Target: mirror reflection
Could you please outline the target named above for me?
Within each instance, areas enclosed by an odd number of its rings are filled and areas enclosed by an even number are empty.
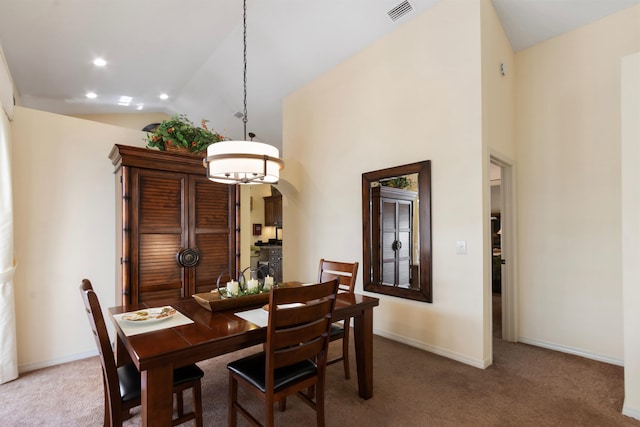
[[[430,190],[430,162],[426,161],[363,174],[363,180],[364,280],[364,290],[431,302],[431,263]]]
[[[372,264],[374,282],[384,286],[391,286],[417,289],[419,284],[419,239],[419,215],[415,215],[419,200],[417,189],[417,174],[411,174],[371,181],[371,189],[372,229],[381,231],[372,235],[372,260],[380,260]]]

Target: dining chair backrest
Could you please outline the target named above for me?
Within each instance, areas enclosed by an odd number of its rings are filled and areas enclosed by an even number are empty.
[[[357,262],[352,263],[324,260],[326,259],[321,259],[319,263],[318,276],[318,282],[324,282],[336,278],[339,282],[339,290],[345,292],[354,293],[355,285],[359,263]]]
[[[98,298],[89,280],[84,279],[80,287],[82,296],[89,321],[99,351],[105,388],[105,415],[107,416],[122,413],[122,400],[119,389],[119,383],[115,358]],[[111,407],[111,412],[106,409]]]
[[[104,415],[104,426],[122,426],[122,421],[131,417],[130,409],[141,405],[141,386],[140,373],[134,364],[130,362],[118,368],[98,298],[89,280],[84,279],[80,287],[81,293],[91,328],[99,351],[103,375],[103,381],[105,398]],[[178,425],[194,419],[196,427],[202,427],[201,379],[205,373],[194,364],[175,369],[173,373],[173,391],[177,398],[177,418],[172,420],[172,425]],[[192,389],[193,411],[185,413],[184,408],[183,392],[188,389]]]
[[[309,359],[317,361],[319,371],[324,369],[326,362],[332,313],[333,313],[338,285],[336,279],[319,284],[307,286],[275,288],[270,296],[266,347],[266,385],[268,389],[273,378],[273,371],[278,368],[291,365]]]
[[[321,259],[319,263],[318,276],[318,281],[320,282],[335,278],[339,281],[339,291],[354,294],[355,284],[359,263],[357,262],[350,263]],[[345,319],[333,325],[331,330],[330,341],[334,341],[342,339],[342,352],[326,362],[330,365],[342,361],[346,380],[350,378],[349,355],[349,342],[350,316]]]
[[[232,362],[228,364],[229,378],[228,425],[232,427],[236,426],[239,412],[252,424],[258,426],[262,425],[238,399],[238,390],[239,384],[264,400],[265,406],[265,426],[274,427],[274,405],[277,401],[281,412],[285,410],[287,396],[295,394],[316,411],[317,426],[325,427],[324,405],[326,366],[331,324],[338,288],[338,281],[334,279],[323,283],[290,287],[274,287],[270,294],[268,313],[267,336],[264,351]]]

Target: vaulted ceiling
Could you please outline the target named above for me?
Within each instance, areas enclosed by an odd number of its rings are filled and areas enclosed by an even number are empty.
[[[196,123],[202,118],[209,119],[214,127],[236,138],[242,138],[242,122],[235,114],[243,111],[243,55],[242,36],[243,9],[241,0],[0,0],[0,42],[22,102],[27,107],[64,114],[120,113],[148,112],[187,113]],[[371,43],[435,4],[440,0],[408,0],[411,10],[394,21],[388,14],[404,0],[247,0],[248,46],[248,129],[258,135],[256,139],[281,146],[281,104],[283,97],[351,56]],[[638,4],[640,0],[492,0],[514,50],[518,51],[628,7]],[[118,105],[118,98],[123,95],[132,97],[129,107]],[[91,63],[97,57],[105,58],[107,66],[98,68]],[[94,100],[85,97],[89,90],[98,94]],[[170,95],[167,100],[158,99],[161,92]]]

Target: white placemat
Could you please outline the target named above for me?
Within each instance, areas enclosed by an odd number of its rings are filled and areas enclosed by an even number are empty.
[[[127,321],[122,319],[122,316],[128,313],[116,314],[113,316],[116,320],[126,336],[131,336],[163,329],[175,327],[193,323],[195,322],[179,312],[172,316],[172,317],[165,320],[156,321],[152,323],[138,322]],[[149,309],[153,311],[153,308]]]
[[[266,327],[268,323],[268,311],[261,307],[262,308],[253,309],[234,313],[235,315],[256,325],[260,327]],[[283,304],[277,307],[287,308],[303,305],[299,303],[292,303],[290,304]]]
[[[256,308],[258,309],[253,309],[240,312],[234,313],[235,315],[256,325],[260,327],[266,327],[268,323],[268,312],[262,308]]]

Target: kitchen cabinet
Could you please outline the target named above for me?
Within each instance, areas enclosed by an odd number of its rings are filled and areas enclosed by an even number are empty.
[[[282,227],[282,195],[271,195],[273,196],[264,197],[265,217],[265,226],[275,226]]]
[[[236,226],[238,219],[236,186],[214,183],[206,178],[201,158],[193,155],[164,152],[143,148],[115,145],[109,156],[115,168],[116,192],[116,304],[133,304],[168,298],[188,297],[195,293],[207,292],[215,287],[218,276],[237,270],[239,233]]]

